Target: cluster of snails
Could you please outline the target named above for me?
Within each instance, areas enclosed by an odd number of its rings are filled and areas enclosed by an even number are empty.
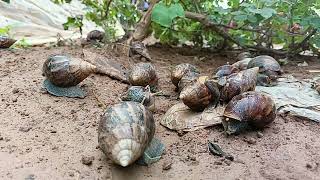
[[[259,56],[251,58],[248,53],[243,53],[238,56],[240,61],[232,65],[224,65],[216,69],[215,73],[210,77],[200,75],[198,70],[196,76],[185,84],[181,90],[178,86],[180,93],[180,98],[184,104],[194,111],[202,111],[210,105],[216,106],[220,103],[227,104],[224,113],[223,123],[225,130],[228,134],[237,133],[251,127],[262,128],[273,121],[276,116],[276,110],[274,101],[266,94],[259,92],[255,92],[256,85],[271,86],[276,84],[278,78],[282,72],[280,66],[276,60],[269,56]],[[171,73],[171,79],[173,84],[177,87],[182,80],[184,76],[194,73],[196,68],[194,66],[186,64],[180,64],[173,69]]]
[[[136,161],[141,156],[153,137],[155,130],[155,123],[153,117],[152,111],[154,108],[154,98],[150,89],[156,89],[158,82],[158,77],[153,66],[149,63],[138,63],[132,67],[127,76],[128,82],[132,85],[125,94],[121,97],[122,102],[108,108],[100,120],[98,132],[98,139],[101,150],[114,162],[124,167],[129,165]],[[73,58],[62,55],[52,55],[44,62],[43,69],[43,74],[53,85],[60,87],[69,87],[74,86],[80,83],[92,73],[98,72],[97,66],[94,65],[79,58]]]

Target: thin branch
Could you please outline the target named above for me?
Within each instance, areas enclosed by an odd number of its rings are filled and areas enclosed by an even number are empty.
[[[108,13],[109,13],[110,6],[113,0],[109,0],[107,3],[105,14],[105,19],[109,18],[108,17]]]

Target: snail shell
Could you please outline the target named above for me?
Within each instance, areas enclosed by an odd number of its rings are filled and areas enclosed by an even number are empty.
[[[256,85],[257,81],[257,75],[259,68],[255,67],[257,68],[253,68],[241,71],[238,73],[234,73],[226,77],[219,79],[220,83],[223,79],[225,81],[224,82],[219,84],[222,86],[221,93],[221,99],[226,102],[230,101],[233,97],[247,91],[251,91],[255,90]]]
[[[12,46],[12,45],[17,41],[13,39],[8,37],[9,36],[0,36],[0,48],[8,48]]]
[[[142,57],[146,58],[146,60],[151,61],[151,57],[147,48],[143,43],[139,41],[136,41],[131,43],[130,50],[129,49],[130,56],[135,55],[140,55]]]
[[[155,129],[155,124],[152,113],[141,104],[136,102],[122,102],[107,109],[100,121],[98,132],[98,139],[101,149],[104,153],[107,156],[115,163],[124,167],[128,166],[137,160],[143,153],[145,149],[152,139],[154,135]]]
[[[225,65],[218,67],[215,72],[216,72],[215,77],[222,78],[220,77],[227,76],[234,73],[239,72],[239,69],[235,67],[232,65]]]
[[[102,41],[105,35],[105,33],[101,31],[97,30],[92,30],[94,31],[90,31],[87,35],[87,41]]]
[[[154,111],[155,109],[155,99],[153,95],[151,93],[149,88],[147,88],[140,86],[131,86],[126,92],[125,94],[121,96],[121,100],[124,101],[132,101],[141,103],[147,107],[150,111]]]
[[[141,86],[145,87],[149,85],[150,85],[151,88],[155,88],[158,84],[158,77],[156,73],[155,69],[153,65],[149,63],[139,63],[135,65],[134,65],[128,75],[128,78],[131,85],[136,86]]]
[[[173,84],[174,84],[177,88],[180,81],[184,75],[190,72],[198,73],[199,74],[200,72],[196,67],[192,65],[187,63],[182,63],[184,64],[180,64],[174,67],[174,68],[171,72],[171,80]]]
[[[191,110],[196,111],[203,111],[210,103],[214,103],[215,105],[219,102],[220,94],[219,89],[217,85],[218,84],[213,81],[209,80],[202,81],[201,83],[201,79],[197,81],[196,81],[192,84],[187,86],[181,91],[180,98],[186,106],[187,105]]]
[[[257,81],[258,85],[268,86],[271,85],[276,82],[280,74],[281,76],[282,72],[280,64],[273,58],[273,57],[265,55],[261,55],[263,56],[258,56],[252,59],[248,64],[247,68],[259,67],[259,73]]]
[[[228,103],[225,109],[224,114],[223,124],[227,133],[231,134],[233,133],[237,133],[251,126],[258,128],[263,128],[270,123],[275,120],[276,116],[276,107],[274,102],[271,97],[263,93],[259,92],[250,91],[236,96]]]
[[[243,52],[239,54],[238,54],[237,58],[239,61],[243,60],[247,58],[251,58],[252,56],[253,55],[249,52]]]
[[[77,58],[70,58],[66,56],[60,55],[53,55],[48,58],[44,63],[43,68],[43,72],[50,82],[57,86],[62,87],[67,87],[74,86],[78,84],[86,78],[92,73],[96,72],[96,66],[93,65],[87,62]]]
[[[201,75],[197,72],[189,71],[191,72],[187,72],[181,79],[178,84],[178,91],[180,92],[187,86],[198,80],[198,79],[200,76]]]

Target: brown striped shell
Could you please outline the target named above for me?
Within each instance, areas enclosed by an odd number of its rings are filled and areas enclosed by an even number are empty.
[[[102,41],[105,35],[105,33],[101,31],[97,30],[94,30],[90,31],[87,35],[87,41]]]
[[[139,63],[134,65],[128,75],[128,78],[131,85],[136,86],[142,86],[144,87],[150,85],[151,88],[153,88],[157,86],[158,84],[158,77],[156,73],[155,69],[153,65],[149,63]]]
[[[216,105],[219,101],[220,96],[220,92],[216,82],[209,80],[206,79],[202,80],[201,79],[196,81],[192,84],[187,86],[182,90],[180,94],[180,98],[186,106],[188,106],[191,110],[196,111],[203,111],[208,105],[212,103]]]
[[[180,93],[184,88],[185,87],[191,84],[196,81],[197,81],[200,76],[201,75],[197,72],[191,72],[193,71],[186,73],[181,79],[178,84],[178,88],[177,89]]]
[[[196,67],[190,64],[186,63],[181,63],[183,64],[180,64],[174,67],[171,72],[171,80],[173,84],[174,84],[177,88],[180,81],[184,75],[190,72],[198,73],[199,74],[200,72]]]
[[[147,109],[140,103],[136,102],[122,102],[107,109],[106,111],[100,120],[98,131],[98,141],[101,149],[107,157],[109,157],[114,163],[125,167],[131,164],[137,160],[141,156],[152,139],[154,135],[155,129],[155,124],[152,113]]]
[[[236,96],[228,103],[225,109],[224,114],[223,124],[227,133],[231,134],[240,132],[246,129],[250,126],[257,128],[263,128],[270,123],[275,120],[276,116],[276,107],[274,102],[271,97],[264,93],[251,91]]]
[[[252,59],[248,64],[247,68],[259,67],[259,72],[257,81],[258,85],[267,86],[274,85],[276,82],[278,78],[282,73],[281,67],[280,65],[273,57],[265,55],[261,55],[263,56],[258,56]]]
[[[43,68],[43,73],[47,78],[50,82],[57,86],[62,87],[69,87],[74,86],[80,83],[92,73],[96,72],[96,66],[93,65],[87,62],[77,58],[71,58],[66,56],[60,55],[53,55],[48,58],[44,63]]]
[[[215,72],[216,72],[215,75],[215,77],[221,78],[221,77],[230,75],[231,74],[239,72],[239,69],[235,67],[232,65],[225,65],[218,67]]]
[[[223,86],[221,90],[221,97],[222,101],[226,102],[230,101],[233,97],[247,91],[251,91],[255,90],[256,85],[257,81],[257,75],[259,68],[255,67],[257,68],[253,68],[241,71],[239,73],[235,73],[228,76],[220,79],[219,81],[225,81],[219,84]]]
[[[12,46],[12,45],[17,41],[7,36],[1,36],[0,34],[0,49],[3,48],[8,48]]]

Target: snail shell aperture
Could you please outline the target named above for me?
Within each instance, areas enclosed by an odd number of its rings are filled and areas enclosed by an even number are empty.
[[[154,135],[155,131],[155,124],[152,113],[141,104],[136,102],[122,102],[107,109],[100,121],[98,132],[98,139],[101,149],[104,153],[107,156],[115,163],[124,167],[128,166],[137,160],[144,152],[146,148],[152,139]]]
[[[62,87],[67,87],[74,86],[78,84],[86,78],[92,73],[96,72],[96,66],[93,65],[87,62],[77,58],[70,58],[66,56],[60,55],[53,55],[48,58],[45,62],[43,66],[43,74],[47,77],[50,82],[57,86]]]
[[[270,123],[275,120],[276,116],[276,107],[274,102],[271,97],[263,93],[251,91],[235,96],[227,105],[225,109],[224,114],[223,124],[225,129],[228,134],[237,133],[248,128],[250,126],[257,128],[263,128]]]

